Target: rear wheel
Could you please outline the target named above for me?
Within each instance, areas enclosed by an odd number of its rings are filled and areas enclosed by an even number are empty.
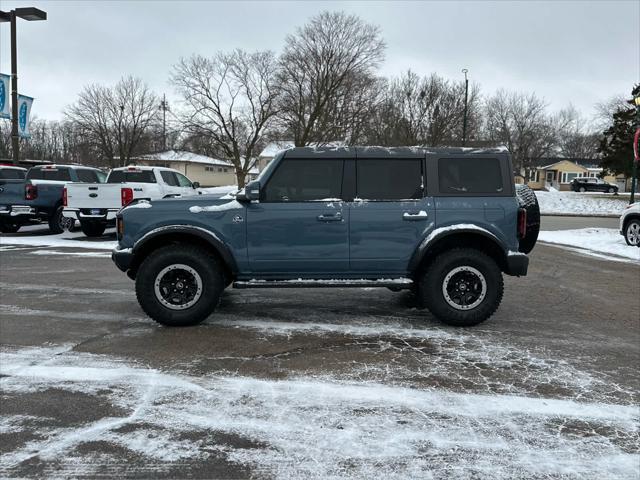
[[[63,222],[64,217],[63,216],[63,207],[61,206],[56,208],[55,212],[49,217],[48,222],[49,228],[51,233],[55,234],[59,234],[64,231]]]
[[[640,246],[640,219],[632,219],[625,225],[624,235],[626,243],[631,246]]]
[[[88,237],[98,237],[103,235],[106,228],[106,224],[90,221],[79,222],[83,233]]]
[[[611,187],[608,189],[608,193],[615,193],[615,189]]]
[[[501,302],[504,288],[502,274],[496,262],[485,254],[477,250],[460,248],[447,251],[439,255],[426,269],[421,279],[419,287],[419,295],[424,304],[438,319],[447,324],[457,326],[470,326],[478,324],[490,317],[497,309]]]
[[[194,325],[206,319],[215,310],[225,285],[223,272],[215,258],[205,250],[197,247],[187,246],[178,247],[168,246],[157,250],[150,254],[139,267],[136,278],[136,293],[139,303],[146,314],[159,323],[170,326],[183,326]]]
[[[581,187],[580,186],[579,191],[582,193],[586,192],[586,188],[585,187]]]
[[[13,224],[0,223],[0,232],[5,233],[16,233],[20,229],[21,225]]]

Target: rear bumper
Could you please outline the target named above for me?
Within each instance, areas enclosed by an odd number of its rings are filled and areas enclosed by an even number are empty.
[[[19,205],[10,205],[2,207],[0,210],[0,219],[7,221],[18,222],[24,221],[26,222],[36,217],[37,213],[36,209],[32,207]]]
[[[112,250],[112,260],[115,264],[121,271],[126,272],[130,267],[132,263],[133,259],[133,254],[131,248],[120,249],[117,247]]]
[[[506,265],[505,274],[513,276],[525,276],[527,275],[529,260],[528,256],[522,253],[516,252],[509,252],[506,259]]]
[[[83,220],[100,221],[106,221],[104,222],[114,221],[117,213],[120,209],[88,209],[70,208],[66,207],[63,211],[64,217],[76,218],[81,221]]]

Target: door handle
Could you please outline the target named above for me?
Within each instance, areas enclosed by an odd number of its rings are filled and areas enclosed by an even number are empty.
[[[322,214],[317,216],[317,221],[329,222],[342,221],[342,215],[341,213],[338,213],[334,214]]]
[[[428,218],[428,215],[426,211],[422,210],[420,211],[415,213],[405,212],[403,214],[403,220],[410,221],[417,221],[422,220]]]

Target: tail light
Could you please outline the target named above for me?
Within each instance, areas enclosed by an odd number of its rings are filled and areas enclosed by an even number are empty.
[[[133,189],[131,188],[122,188],[121,191],[121,202],[122,206],[125,206],[133,200]]]
[[[117,217],[116,220],[116,231],[117,239],[119,240],[123,238],[124,234],[124,225],[123,221],[121,217]]]
[[[526,236],[527,224],[527,212],[526,210],[521,208],[518,212],[518,234],[520,238],[524,238]]]
[[[34,200],[36,199],[38,194],[37,190],[37,186],[32,184],[26,184],[25,187],[25,199],[28,200]]]
[[[63,206],[66,207],[68,206],[67,195],[67,189],[65,186],[63,189]]]

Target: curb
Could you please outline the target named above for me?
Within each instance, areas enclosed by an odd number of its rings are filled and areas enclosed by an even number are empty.
[[[620,215],[606,214],[593,214],[585,215],[587,214],[564,213],[540,213],[541,217],[547,217],[545,216],[554,217],[574,217],[581,218],[579,217],[586,218],[613,218],[618,219],[622,213]]]

